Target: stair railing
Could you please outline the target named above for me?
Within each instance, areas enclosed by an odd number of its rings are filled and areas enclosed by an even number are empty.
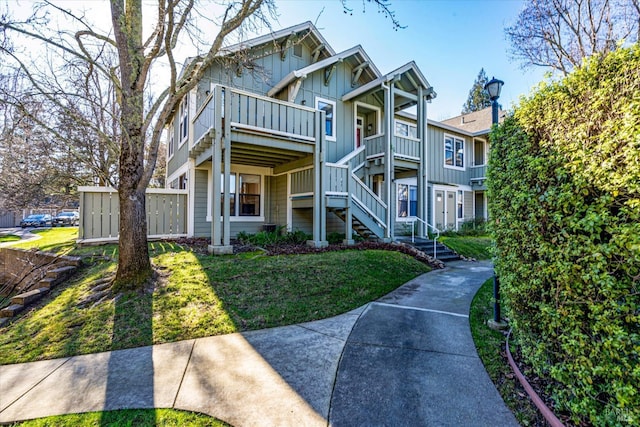
[[[440,236],[440,230],[423,220],[420,218],[416,217],[411,221],[412,227],[411,226],[412,232],[412,243],[415,243],[415,222],[418,221],[426,226],[435,232],[436,234],[435,238],[433,240],[433,250],[434,258],[438,259],[437,258],[437,240]]]

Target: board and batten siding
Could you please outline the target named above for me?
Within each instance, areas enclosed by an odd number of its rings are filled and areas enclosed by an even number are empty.
[[[82,243],[109,241],[117,240],[119,233],[119,202],[117,190],[106,187],[78,187],[80,202],[79,206],[80,216],[80,223],[78,241]],[[147,189],[145,199],[148,238],[158,238],[183,237],[187,235],[188,192],[184,190]]]
[[[208,170],[202,169],[195,169],[195,182],[194,205],[194,237],[211,237],[211,222],[207,221],[208,211],[207,212],[208,204]]]
[[[470,164],[472,157],[472,138],[430,125],[428,128],[428,149],[427,162],[428,180],[431,182],[445,184],[468,185],[471,177]],[[462,170],[445,167],[444,158],[444,146],[445,134],[461,138],[465,141],[464,146],[464,162],[465,168]]]
[[[469,221],[473,220],[474,216],[474,193],[471,191],[463,191],[463,214],[464,216],[463,221]]]
[[[283,174],[275,177],[270,177],[269,193],[272,195],[265,202],[265,218],[267,222],[279,225],[287,225],[287,175]]]

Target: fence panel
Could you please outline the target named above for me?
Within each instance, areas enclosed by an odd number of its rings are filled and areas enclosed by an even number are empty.
[[[119,234],[119,207],[118,194],[115,189],[103,187],[79,187],[80,199],[80,216],[79,241],[84,242],[88,241],[93,242],[116,240]],[[146,193],[146,213],[148,238],[159,238],[182,237],[186,236],[187,224],[188,195],[187,190],[148,189]]]

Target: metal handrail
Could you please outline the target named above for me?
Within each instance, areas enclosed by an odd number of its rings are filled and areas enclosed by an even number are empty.
[[[414,217],[411,222],[412,224],[412,243],[415,243],[415,237],[414,239],[415,231],[415,222],[418,221],[435,231],[436,235],[437,236],[433,239],[433,243],[434,247],[433,250],[434,258],[438,259],[437,258],[437,240],[440,236],[440,230],[418,217]]]

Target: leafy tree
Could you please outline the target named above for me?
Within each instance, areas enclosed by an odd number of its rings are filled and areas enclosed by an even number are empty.
[[[574,425],[640,425],[640,354],[640,138],[640,43],[630,48],[622,48],[603,56],[593,57],[561,81],[543,84],[534,95],[520,103],[513,116],[492,131],[488,181],[493,236],[496,244],[496,268],[511,325],[523,356],[539,376],[547,377],[548,393],[555,400],[556,408],[569,414]]]
[[[481,69],[472,87],[469,92],[468,98],[464,105],[463,104],[462,114],[466,114],[484,109],[492,105],[488,94],[484,89],[485,84],[489,81],[483,67]]]
[[[621,43],[636,43],[640,38],[640,0],[528,0],[519,15],[515,24],[505,29],[505,34],[511,45],[510,53],[513,58],[522,62],[523,67],[536,66],[548,67],[565,75],[582,64],[583,59],[599,53],[611,52]]]

